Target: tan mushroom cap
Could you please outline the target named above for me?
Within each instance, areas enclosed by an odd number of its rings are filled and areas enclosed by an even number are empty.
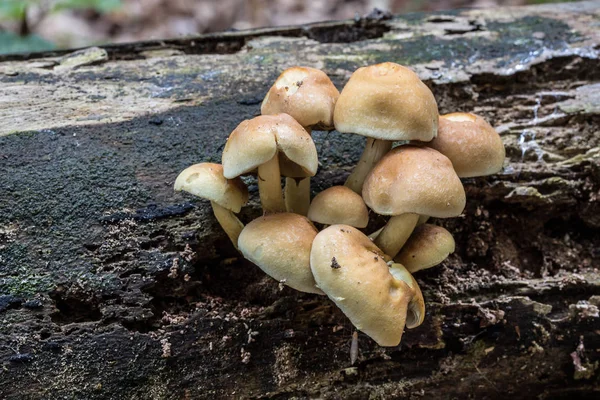
[[[393,259],[397,262],[405,266],[408,271],[412,273],[424,269],[430,268],[439,264],[455,251],[455,242],[451,234],[447,230],[442,227],[430,224],[424,224],[417,227],[398,255]]]
[[[423,323],[425,316],[425,302],[420,288],[417,282],[409,271],[400,263],[393,263],[389,264],[390,272],[396,279],[404,282],[414,291],[413,296],[410,302],[406,322],[406,328],[411,329],[419,326]]]
[[[310,268],[310,253],[313,240],[317,234],[317,230],[307,218],[296,214],[288,213],[280,213],[260,217],[247,224],[240,234],[238,241],[238,247],[244,257],[255,264],[271,277],[297,290],[310,293],[324,294],[321,290],[317,287]]]
[[[394,63],[388,62],[360,68],[354,72],[343,89],[337,102],[334,113],[334,121],[336,129],[341,132],[352,133],[383,140],[415,140],[428,141],[436,136],[438,124],[438,110],[436,101],[431,91],[412,70]]]
[[[314,176],[317,170],[318,162],[316,147],[309,133],[293,118],[286,114],[260,116],[241,122],[230,135],[225,146],[222,156],[225,177],[232,178],[251,172],[273,158],[277,151],[284,157],[280,157],[282,165],[282,175],[286,176],[284,168],[292,169],[296,175],[303,173],[303,177]]]
[[[387,153],[372,170],[365,181],[363,188],[363,197],[367,205],[376,212],[383,215],[397,215],[405,213],[412,213],[442,218],[454,217],[461,214],[465,206],[466,198],[463,186],[450,161],[447,157],[433,149],[425,147],[407,146],[400,146]]]
[[[502,171],[505,155],[505,149],[501,138],[492,126],[481,117],[470,113],[453,113],[440,116],[439,121],[438,136],[427,144],[446,156],[450,159],[459,177],[472,177],[489,175]]]
[[[335,104],[339,96],[339,92],[327,75],[322,71],[314,68],[297,66],[285,70],[278,78],[268,92],[261,105],[261,113],[265,115],[281,113],[286,113],[293,117],[304,127],[313,127],[317,129],[333,129],[333,115]]]
[[[421,293],[414,279],[408,279],[409,273],[399,266],[393,275],[384,259],[381,250],[374,245],[369,238],[356,229],[347,225],[332,225],[319,233],[313,241],[310,259],[311,268],[317,284],[351,321],[355,327],[370,336],[381,346],[395,346],[399,344],[405,327],[413,327],[419,325],[424,316],[424,305]],[[410,283],[404,282],[406,278]]]
[[[239,214],[242,206],[248,201],[248,191],[246,186],[239,178],[231,179],[226,179],[223,174],[223,165],[212,163],[199,163],[191,166],[182,171],[176,179],[174,186],[175,191],[185,191],[197,196],[214,202],[226,209]]]
[[[357,194],[346,186],[333,186],[317,194],[313,200],[308,211],[308,218],[312,221],[324,224],[344,224],[359,228],[363,228],[367,226],[369,217],[367,208],[361,196]]]

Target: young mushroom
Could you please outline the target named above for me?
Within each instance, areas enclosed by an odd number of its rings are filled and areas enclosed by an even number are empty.
[[[315,176],[318,165],[317,152],[312,138],[300,124],[290,116],[285,114],[259,116],[242,122],[230,135],[224,149],[222,156],[225,177],[231,179],[258,169],[258,186],[262,206],[265,213],[285,212],[285,205],[281,188],[281,174],[296,177]]]
[[[418,222],[419,214],[442,218],[454,217],[460,215],[465,207],[466,197],[461,181],[455,172],[449,159],[440,153],[430,148],[411,146],[400,146],[390,151],[372,170],[365,181],[363,189],[363,197],[367,205],[378,214],[392,216],[384,228],[373,241],[390,257],[394,258],[409,237]]]
[[[176,179],[174,186],[174,190],[179,191],[185,191],[202,198],[210,200],[214,215],[236,248],[239,236],[244,226],[241,222],[234,214],[240,212],[241,208],[248,200],[248,191],[246,186],[239,178],[231,179],[226,179],[223,174],[223,168],[221,164],[207,163],[201,163],[190,166],[181,172]]]
[[[244,257],[255,264],[271,277],[297,290],[310,293],[323,294],[321,290],[317,287],[310,268],[310,253],[313,240],[317,234],[317,230],[307,218],[296,214],[288,213],[279,213],[260,217],[247,224],[239,236],[238,246]]]
[[[436,136],[438,123],[438,110],[436,101],[431,91],[412,70],[394,63],[388,62],[361,68],[353,73],[340,95],[334,110],[334,119],[335,127],[339,132],[360,134],[368,138],[364,151],[357,165],[344,184],[357,193],[361,193],[364,180],[369,172],[380,159],[391,149],[393,141],[409,140],[429,141]]]
[[[482,176],[493,174],[502,170],[505,154],[505,149],[501,138],[491,125],[479,116],[469,113],[452,113],[440,116],[439,121],[438,136],[425,145],[440,152],[450,159],[458,176],[462,178]]]
[[[405,266],[409,272],[414,273],[420,270],[430,268],[439,264],[455,251],[455,242],[451,234],[447,230],[442,227],[430,224],[424,224],[417,227],[399,253],[393,260]]]
[[[400,342],[405,327],[414,328],[422,323],[425,313],[424,301],[417,283],[408,271],[399,264],[393,264],[390,268],[383,257],[383,252],[365,235],[353,227],[346,225],[333,225],[318,233],[313,242],[310,257],[310,266],[317,284],[351,321],[354,326],[372,338],[381,346],[397,346]]]
[[[333,130],[333,114],[335,104],[339,96],[339,92],[327,75],[322,71],[314,68],[297,66],[286,69],[277,79],[263,100],[261,107],[261,115],[268,115],[285,113],[293,117],[310,133],[312,129],[321,130]],[[310,177],[286,177],[285,190],[285,201],[287,211],[306,215],[310,204]]]
[[[327,225],[340,224],[344,224],[359,228],[365,228],[369,221],[368,210],[361,196],[357,194],[347,187],[343,186],[333,186],[317,194],[313,200],[308,211],[308,218],[312,221]]]
[[[340,94],[329,78],[323,71],[314,68],[297,66],[286,69],[278,78],[268,92],[261,105],[261,114],[266,115],[285,113],[297,120],[303,127],[318,130],[333,130],[333,113],[336,102]]]

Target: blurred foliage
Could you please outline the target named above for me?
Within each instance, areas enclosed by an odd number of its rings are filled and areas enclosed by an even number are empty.
[[[35,6],[41,10],[41,18],[50,13],[71,10],[84,9],[93,10],[99,13],[104,13],[112,11],[118,8],[122,5],[121,0],[0,0],[0,21],[21,23],[27,25],[27,10]],[[38,35],[32,34],[21,35],[11,32],[3,32],[0,28],[0,54],[23,52],[30,52],[50,50],[55,47],[53,43],[44,39]]]
[[[30,1],[9,0],[5,0],[0,3],[0,20],[18,21],[23,19],[25,15],[26,9],[30,2]]]
[[[44,51],[51,50],[55,48],[54,44],[46,40],[39,36],[34,34],[23,36],[10,32],[0,32],[0,54],[27,52]]]
[[[100,13],[104,13],[112,11],[120,7],[121,5],[121,0],[60,0],[53,2],[55,3],[51,11],[58,11],[70,9],[92,9]]]
[[[39,6],[45,8],[50,12],[54,12],[77,9],[92,9],[102,13],[112,11],[121,6],[121,0],[45,0],[2,0],[0,3],[0,20],[17,21],[22,20],[25,16],[26,11],[28,7]]]
[[[386,4],[396,13],[418,11],[450,9],[454,7],[518,5],[561,2],[577,0],[455,0],[434,1],[430,0],[151,0],[0,0],[0,53],[43,51],[56,47],[68,48],[85,46],[113,41],[132,41],[153,38],[165,38],[226,30],[230,28],[245,29],[260,26],[274,26],[286,24],[313,22],[318,20],[350,18],[355,15],[365,15],[373,5]]]

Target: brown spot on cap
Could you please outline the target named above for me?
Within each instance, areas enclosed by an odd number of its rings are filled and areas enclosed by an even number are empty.
[[[337,269],[341,268],[341,267],[337,261],[335,257],[333,257],[331,261],[331,268],[333,269]]]

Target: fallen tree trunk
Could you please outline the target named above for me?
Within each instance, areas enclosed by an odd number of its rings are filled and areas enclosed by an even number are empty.
[[[0,398],[352,398],[429,397],[598,398],[599,392],[600,331],[599,210],[600,111],[598,2],[479,11],[420,14],[205,36],[191,39],[109,46],[75,52],[0,58],[0,340]],[[439,222],[455,235],[458,250],[442,266],[415,274],[426,297],[427,315],[423,326],[406,332],[399,348],[382,348],[360,333],[358,364],[350,365],[351,324],[327,299],[283,288],[237,254],[213,218],[209,204],[171,190],[177,172],[200,160],[218,162],[227,136],[240,121],[258,114],[261,99],[283,68],[302,64],[324,69],[340,89],[356,67],[383,61],[392,61],[412,66],[435,92],[441,112],[472,111],[488,118],[501,134],[508,154],[503,174],[465,180],[468,202],[464,217]],[[360,155],[363,138],[349,134],[314,132],[322,167],[312,183],[313,194],[343,181]],[[256,184],[250,182],[252,202],[240,215],[246,223],[259,214]],[[384,222],[372,217],[372,229]]]

